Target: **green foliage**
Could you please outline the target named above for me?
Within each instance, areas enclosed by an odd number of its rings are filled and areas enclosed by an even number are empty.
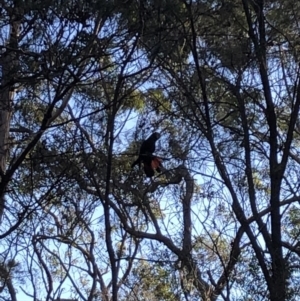
[[[147,54],[150,60],[155,60],[157,56],[159,60],[170,60],[176,63],[187,59],[188,53],[188,47],[186,37],[189,29],[188,22],[188,12],[185,4],[180,1],[172,1],[168,0],[164,1],[155,1],[140,2],[139,7],[135,1],[129,1],[128,5],[122,7],[120,11],[122,19],[121,20],[127,24],[128,28],[138,30],[142,21],[144,25],[142,33],[145,45],[143,47]]]
[[[142,93],[138,91],[135,91],[133,92],[127,96],[122,107],[122,109],[126,110],[127,109],[133,109],[139,111],[140,111],[144,108],[146,99],[145,100],[145,96]]]
[[[7,300],[17,300],[15,287],[20,285],[27,295],[39,300],[63,298],[109,300],[251,300],[283,300],[295,300],[299,295],[299,185],[300,179],[299,124],[299,4],[292,1],[170,1],[103,1],[26,1],[3,1],[0,22],[2,40],[0,106],[0,143],[1,283],[1,288]],[[146,180],[143,171],[129,167],[137,155],[141,141],[155,131],[162,133],[155,153],[163,158],[164,172],[160,175]]]
[[[169,270],[165,269],[162,264],[158,264],[151,262],[150,263],[144,262],[140,262],[138,266],[134,268],[132,272],[134,276],[134,283],[137,285],[134,289],[136,294],[139,296],[139,300],[151,300],[174,301],[178,299],[172,288],[172,278]]]

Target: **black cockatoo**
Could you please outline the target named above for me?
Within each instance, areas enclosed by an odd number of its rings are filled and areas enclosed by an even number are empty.
[[[144,141],[143,142],[140,148],[139,155],[138,159],[133,163],[131,167],[133,168],[134,166],[138,164],[140,168],[142,162],[144,166],[144,171],[147,177],[151,177],[154,175],[154,171],[161,172],[162,162],[161,158],[154,156],[153,153],[155,150],[155,145],[156,141],[160,138],[160,134],[156,132],[149,137],[149,138]]]

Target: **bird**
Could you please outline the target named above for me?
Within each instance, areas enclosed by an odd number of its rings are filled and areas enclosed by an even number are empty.
[[[141,168],[141,163],[143,163],[144,169],[144,171],[147,177],[151,177],[154,176],[155,171],[160,172],[161,172],[162,163],[162,159],[158,157],[153,155],[153,154],[155,150],[155,145],[156,141],[162,136],[157,132],[153,132],[146,140],[144,140],[140,148],[139,155],[137,159],[131,166],[132,168],[137,165]]]

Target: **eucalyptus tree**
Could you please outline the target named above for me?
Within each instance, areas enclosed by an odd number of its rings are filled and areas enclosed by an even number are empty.
[[[100,292],[106,299],[110,298],[105,284],[100,281],[103,273],[97,266],[93,251],[95,236],[88,222],[95,207],[89,197],[81,191],[76,181],[84,176],[82,158],[90,152],[85,149],[87,145],[84,138],[88,130],[80,131],[80,123],[89,119],[103,139],[97,152],[101,161],[104,150],[111,149],[110,143],[114,138],[115,116],[120,108],[126,102],[121,102],[118,94],[122,88],[125,92],[122,98],[130,94],[141,81],[139,74],[149,69],[150,63],[131,75],[132,62],[139,36],[133,37],[118,20],[116,3],[99,1],[63,1],[10,1],[2,0],[1,7],[0,33],[1,37],[0,141],[1,149],[0,161],[1,171],[0,198],[1,236],[1,292],[7,294],[11,300],[17,300],[18,296],[16,287],[20,284],[24,293],[35,300],[40,299],[52,300],[61,296],[65,281],[70,281],[72,288],[66,293],[79,295],[84,299],[91,299]],[[88,267],[86,273],[93,276],[94,281],[91,289],[85,294],[80,290],[84,285],[80,273],[73,278],[71,267],[76,263],[70,264],[73,243],[83,260],[88,258]],[[109,206],[105,203],[105,223],[109,232]],[[79,242],[75,243],[75,237],[78,241],[89,240],[86,244],[87,251]],[[110,167],[100,176],[109,179]],[[109,156],[100,163],[110,166]],[[103,124],[108,125],[106,129],[101,128]],[[87,217],[84,209],[91,214]],[[111,265],[116,264],[111,257]],[[108,247],[112,246],[107,238]],[[28,280],[24,283],[24,274]],[[74,279],[80,283],[77,287]],[[89,271],[92,264],[93,272]],[[67,165],[76,162],[73,166]],[[105,195],[109,193],[107,188]]]
[[[57,2],[0,1],[4,11],[1,21],[2,56],[0,145],[2,241],[1,290],[16,300],[16,284],[31,298],[51,300],[65,296],[89,300],[200,300],[245,300],[252,298],[259,300],[294,300],[298,297],[299,177],[298,125],[299,87],[297,5],[290,1],[189,1],[127,1]],[[164,173],[146,181],[141,170],[129,168],[136,157],[139,145],[153,130],[161,133],[156,153],[164,159]],[[22,275],[28,276],[25,288]]]
[[[300,95],[298,45],[299,36],[297,7],[291,1],[245,1],[178,1],[172,4],[168,1],[148,2],[157,10],[152,10],[148,23],[160,28],[155,37],[148,38],[144,49],[157,49],[156,59],[160,64],[161,72],[156,79],[157,89],[163,90],[165,98],[169,99],[169,105],[159,99],[157,106],[167,111],[179,137],[185,135],[181,129],[188,131],[192,137],[186,162],[190,163],[191,171],[202,178],[202,206],[195,206],[194,229],[189,235],[191,243],[187,254],[196,266],[189,272],[203,300],[213,300],[219,297],[228,300],[233,297],[278,300],[294,300],[298,295],[297,265],[298,259],[298,224],[294,217],[299,211],[299,195],[298,191],[299,171],[298,132]],[[181,229],[183,237],[179,248],[184,249],[184,218]],[[180,138],[179,148],[185,149],[187,139]],[[195,221],[198,217],[201,222],[201,227]],[[164,241],[165,246],[172,249],[168,242]],[[204,252],[208,246],[211,252]],[[163,241],[157,235],[156,240]],[[211,258],[217,259],[212,263]]]

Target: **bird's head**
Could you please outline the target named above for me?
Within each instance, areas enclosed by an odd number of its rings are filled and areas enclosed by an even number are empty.
[[[155,132],[150,136],[154,137],[152,138],[156,140],[155,141],[159,139],[161,136],[161,134],[157,132]]]

